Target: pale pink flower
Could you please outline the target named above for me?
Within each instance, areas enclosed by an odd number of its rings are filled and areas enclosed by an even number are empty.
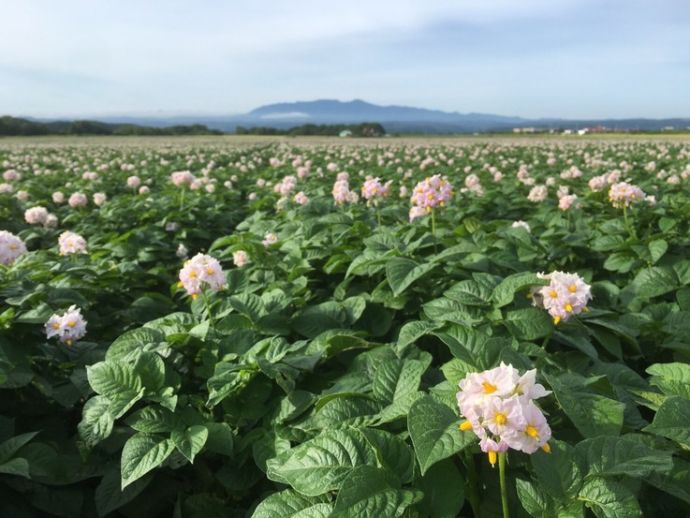
[[[71,208],[78,208],[85,207],[88,203],[88,199],[86,195],[80,192],[76,192],[71,194],[69,198],[68,203]]]
[[[179,273],[179,278],[181,286],[194,298],[200,294],[204,288],[208,288],[212,291],[218,291],[224,288],[225,284],[225,275],[218,260],[208,255],[199,253],[191,259],[186,261]]]
[[[249,256],[246,251],[240,250],[233,253],[233,262],[236,267],[242,267],[249,263]]]
[[[59,251],[60,255],[66,255],[86,253],[87,247],[86,240],[80,235],[70,231],[65,231],[58,237]]]
[[[46,335],[48,339],[56,336],[64,343],[70,346],[76,341],[82,338],[86,335],[86,328],[87,322],[81,314],[81,310],[72,304],[64,315],[53,314],[45,324]]]
[[[59,191],[57,191],[52,194],[52,199],[55,204],[61,204],[65,202],[65,194]]]
[[[48,216],[48,210],[44,207],[38,206],[26,210],[24,214],[25,221],[29,224],[39,224],[44,225]]]
[[[23,241],[18,237],[10,232],[4,230],[0,230],[0,264],[7,265],[11,264],[20,256],[27,253],[27,249]]]
[[[106,194],[101,192],[99,192],[93,194],[93,203],[97,206],[101,206],[106,202],[107,198]]]
[[[127,186],[134,189],[138,188],[141,184],[141,180],[138,176],[134,175],[132,175],[127,178],[126,182]]]

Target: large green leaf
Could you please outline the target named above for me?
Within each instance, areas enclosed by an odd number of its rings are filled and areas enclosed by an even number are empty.
[[[135,371],[133,366],[124,362],[104,361],[87,367],[87,374],[89,383],[96,393],[107,398],[111,403],[110,412],[116,419],[122,415],[143,396],[145,390],[140,377]]]
[[[142,433],[137,433],[128,439],[123,448],[121,460],[121,487],[123,491],[129,485],[137,480],[153,469],[157,468],[165,461],[175,448],[175,444],[170,438],[160,438],[156,436]]]
[[[410,259],[397,257],[389,260],[386,264],[386,277],[391,288],[396,296],[401,294],[413,283],[435,267],[435,263],[425,263],[419,264]]]
[[[656,414],[651,425],[647,426],[644,431],[668,438],[690,448],[690,400],[679,397],[671,397],[663,402]]]
[[[267,462],[267,475],[269,479],[286,483],[304,495],[315,496],[340,488],[344,480],[354,467],[362,465],[376,465],[377,459],[375,450],[360,432],[354,429],[344,429],[342,430],[328,430]]]
[[[664,364],[655,364],[647,368],[646,372],[652,375],[650,383],[661,389],[661,391],[668,395],[674,395],[681,396],[690,400],[690,364],[677,362]]]
[[[408,507],[421,499],[423,494],[419,491],[400,489],[395,477],[387,470],[370,466],[358,466],[351,471],[343,482],[342,488],[337,497],[331,518],[368,518],[374,516],[384,518],[394,518],[402,516]]]
[[[333,507],[328,501],[326,497],[307,497],[291,490],[286,490],[271,495],[262,501],[254,511],[251,518],[330,518]]]
[[[464,493],[465,481],[460,471],[450,458],[433,465],[416,484],[424,493],[424,499],[418,506],[421,514],[430,518],[455,518],[459,513],[463,505],[465,497]]]
[[[426,473],[428,469],[436,463],[459,452],[478,440],[472,432],[462,432],[458,429],[461,420],[457,414],[447,406],[439,402],[430,396],[425,396],[415,402],[410,409],[408,417],[408,428],[415,450],[422,474]]]
[[[199,425],[195,425],[182,430],[174,430],[171,435],[171,438],[179,452],[192,463],[195,457],[203,448],[208,437],[208,430],[205,426]]]
[[[642,514],[639,504],[634,495],[624,484],[615,480],[595,477],[586,481],[579,493],[579,499],[585,502],[585,505],[593,511],[597,518],[640,518]]]

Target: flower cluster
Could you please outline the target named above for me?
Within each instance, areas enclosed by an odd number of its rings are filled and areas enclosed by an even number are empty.
[[[534,400],[550,394],[541,384],[536,383],[536,369],[525,372],[522,377],[512,365],[507,365],[502,362],[498,367],[479,373],[469,373],[459,384],[460,391],[456,395],[461,415],[466,419],[460,426],[461,431],[473,431],[480,440],[480,449],[486,453],[492,466],[496,463],[497,453],[504,452],[510,448],[531,454],[540,448],[547,452],[551,451],[547,442],[551,437],[551,430],[541,410],[535,405]]]
[[[514,228],[521,228],[525,229],[528,233],[531,233],[531,229],[530,225],[526,222],[522,220],[517,220],[512,223],[511,227]]]
[[[87,322],[81,314],[81,310],[75,306],[71,305],[65,314],[59,315],[55,314],[51,316],[45,325],[46,334],[48,339],[56,336],[64,343],[70,346],[76,341],[84,337],[86,333],[86,326]]]
[[[350,191],[347,177],[347,173],[339,173],[338,178],[334,184],[332,191],[332,195],[336,204],[337,205],[341,205],[347,202],[352,203],[358,203],[359,197],[355,191]]]
[[[273,233],[270,232],[265,234],[263,241],[262,239],[262,244],[267,248],[274,244],[278,243],[278,237]]]
[[[24,214],[25,221],[29,224],[39,224],[44,225],[46,222],[49,215],[48,210],[44,207],[40,206],[36,206],[26,210]]]
[[[412,204],[429,212],[436,206],[444,206],[450,200],[453,195],[453,188],[446,178],[438,175],[426,178],[415,186],[411,199]]]
[[[7,265],[11,264],[20,256],[27,252],[24,242],[18,237],[10,232],[4,230],[0,230],[0,264]]]
[[[547,275],[540,276],[549,281],[548,285],[537,290],[533,295],[534,305],[546,309],[553,318],[555,324],[567,320],[572,316],[587,310],[587,304],[592,298],[590,286],[577,274],[566,273],[555,271]]]
[[[187,171],[178,171],[171,173],[170,177],[171,181],[175,186],[180,187],[187,185],[191,185],[196,179],[196,178],[190,171],[186,170]]]
[[[390,181],[383,184],[378,177],[374,178],[371,177],[366,179],[361,189],[362,197],[367,200],[368,204],[373,205],[377,205],[380,199],[387,197],[390,193],[390,187],[392,182]]]
[[[183,267],[179,273],[179,285],[184,288],[187,292],[194,300],[206,286],[213,291],[220,291],[225,285],[225,275],[218,260],[208,255],[199,253],[191,259],[185,262]]]
[[[633,203],[645,199],[645,193],[637,186],[624,182],[619,182],[611,186],[609,190],[609,200],[614,207],[621,208],[630,206]]]
[[[66,255],[86,253],[87,247],[86,240],[78,234],[70,231],[65,231],[58,237],[59,251],[60,255]]]

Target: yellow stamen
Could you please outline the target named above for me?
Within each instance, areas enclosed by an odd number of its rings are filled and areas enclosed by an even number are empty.
[[[212,268],[207,268],[207,270],[206,270],[208,275],[213,275],[215,272],[216,271]]]
[[[497,389],[497,387],[489,382],[483,382],[482,385],[486,394],[490,394],[494,393]]]
[[[561,320],[561,317],[559,316],[555,316],[557,317],[554,317],[553,321],[555,325],[558,325]]]
[[[577,291],[577,287],[576,284],[570,284],[572,285],[568,286],[568,289],[570,293],[575,293]]]
[[[551,448],[549,444],[547,443],[545,443],[541,448],[545,453],[549,453],[551,452]]]
[[[489,451],[488,454],[488,459],[492,467],[494,467],[497,461],[497,453],[494,451]]]
[[[573,310],[573,308],[571,304],[569,303],[567,303],[564,308],[566,311],[567,312],[572,312]]]
[[[525,432],[530,438],[538,440],[539,436],[539,433],[537,428],[531,425],[528,425],[525,431]]]
[[[551,290],[549,293],[549,295],[550,297],[555,299],[558,298],[558,294],[555,290]]]
[[[73,344],[73,340],[71,339],[67,339],[66,341],[65,339],[65,344],[68,346],[72,346]]]
[[[52,324],[52,327],[55,331],[56,330],[60,328],[60,324],[56,322]]]
[[[471,422],[466,420],[467,421],[463,421],[459,426],[459,429],[464,432],[464,431],[468,431],[472,429],[472,425]]]
[[[196,271],[192,271],[190,272],[189,273],[189,277],[192,278],[197,278],[197,274]]]
[[[507,424],[507,416],[503,413],[497,412],[494,417],[494,422],[495,420],[496,424],[502,426]]]
[[[193,294],[191,295],[192,299],[192,300],[196,300],[198,298],[198,294]]]
[[[74,328],[77,324],[77,322],[73,320],[71,320],[68,322],[68,326],[72,328]]]

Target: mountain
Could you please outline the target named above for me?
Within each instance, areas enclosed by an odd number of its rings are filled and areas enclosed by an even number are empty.
[[[381,123],[388,133],[423,133],[438,134],[511,131],[515,128],[558,129],[576,129],[599,126],[624,131],[657,131],[670,128],[679,129],[690,129],[690,118],[656,119],[631,118],[627,119],[600,119],[572,120],[555,118],[547,119],[530,119],[521,117],[479,113],[461,113],[394,105],[385,106],[373,104],[362,100],[343,101],[323,100],[278,103],[261,106],[245,114],[225,116],[220,115],[142,116],[108,116],[91,118],[110,124],[133,124],[143,126],[163,128],[182,125],[203,125],[211,129],[233,133],[239,127],[251,128],[264,127],[287,129],[306,124],[355,124],[369,122]]]

